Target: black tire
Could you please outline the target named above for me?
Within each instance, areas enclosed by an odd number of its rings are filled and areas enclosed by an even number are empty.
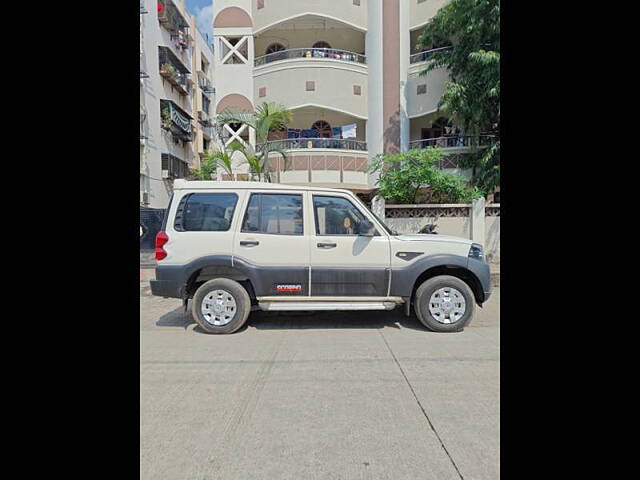
[[[249,315],[251,308],[251,301],[249,295],[242,285],[233,280],[222,278],[216,278],[206,282],[198,288],[193,298],[192,305],[192,314],[195,320],[198,324],[205,332],[215,334],[229,334],[235,332],[244,325]],[[202,303],[206,295],[215,290],[223,290],[227,292],[232,296],[236,306],[234,315],[231,321],[224,325],[214,325],[207,320],[201,311]]]
[[[461,331],[467,326],[474,316],[476,303],[474,295],[470,287],[462,280],[456,277],[447,275],[441,275],[429,279],[420,285],[416,292],[414,299],[414,306],[417,316],[421,323],[429,329],[436,332],[456,332]],[[465,311],[461,318],[454,322],[446,324],[439,321],[432,315],[429,309],[429,302],[433,293],[444,287],[456,288],[463,296],[465,301]]]

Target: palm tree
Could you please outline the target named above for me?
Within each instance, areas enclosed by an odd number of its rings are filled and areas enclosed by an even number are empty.
[[[256,108],[254,112],[249,112],[227,109],[217,116],[217,122],[220,126],[230,123],[239,123],[253,129],[256,133],[256,138],[257,142],[260,146],[259,153],[253,153],[254,158],[257,154],[260,158],[260,174],[264,175],[270,182],[268,160],[270,153],[274,152],[279,154],[286,160],[286,153],[280,149],[273,147],[268,141],[269,133],[275,131],[279,131],[285,128],[292,121],[293,113],[288,109],[283,106],[272,102],[270,103],[265,102]],[[250,158],[246,156],[248,164]]]
[[[212,178],[212,174],[216,172],[217,168],[220,167],[229,175],[233,175],[232,160],[233,154],[237,151],[242,151],[242,144],[234,140],[229,146],[222,145],[216,150],[206,152],[205,157],[202,159],[200,169],[191,169],[191,175],[193,179],[200,180],[209,180]]]
[[[258,152],[248,144],[247,146],[241,146],[238,150],[245,156],[245,163],[249,164],[250,174],[257,175],[259,180],[267,179],[269,182],[268,171],[268,164],[267,160],[270,153],[276,153],[286,160],[286,154],[282,149],[270,148],[268,151],[262,150]]]

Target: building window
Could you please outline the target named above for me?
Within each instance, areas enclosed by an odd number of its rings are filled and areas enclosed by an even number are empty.
[[[257,0],[257,9],[260,9],[264,8],[264,0]]]
[[[266,48],[265,53],[266,55],[274,53],[285,50],[285,48],[282,44],[278,43],[275,43],[271,44]]]
[[[360,6],[360,0],[353,0],[353,5]]]
[[[423,3],[427,0],[417,0],[417,2],[418,4]]]
[[[419,95],[426,94],[427,88],[426,84],[420,84],[418,85],[417,86],[417,95]]]
[[[241,232],[289,235],[303,235],[303,222],[302,195],[276,194],[252,194],[245,215]]]
[[[332,138],[332,129],[329,123],[323,120],[318,120],[310,127],[318,132],[318,138]]]
[[[196,193],[184,196],[177,208],[183,215],[176,215],[174,228],[179,231],[228,231],[231,223],[238,198],[235,193]]]
[[[314,43],[312,47],[313,48],[324,48],[328,49],[332,48],[330,44],[324,41],[319,41],[315,43]]]
[[[356,95],[361,95],[361,86],[359,85],[353,85],[353,94]]]
[[[315,81],[306,81],[306,91],[315,91]]]
[[[266,96],[266,87],[260,87],[259,90],[259,97],[261,98]]]

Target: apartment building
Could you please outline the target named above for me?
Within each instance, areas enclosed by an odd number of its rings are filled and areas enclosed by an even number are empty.
[[[140,206],[158,209],[166,208],[172,192],[173,179],[187,177],[190,168],[198,168],[201,156],[209,149],[215,132],[211,122],[212,106],[215,102],[213,83],[214,62],[212,48],[196,27],[195,18],[187,13],[183,0],[140,0]]]
[[[219,113],[228,108],[251,110],[262,102],[278,102],[293,111],[293,120],[287,131],[273,133],[269,140],[273,145],[286,151],[289,159],[286,170],[283,160],[273,157],[269,162],[278,182],[294,184],[312,184],[345,188],[358,192],[371,192],[377,178],[366,172],[370,159],[379,153],[390,153],[437,144],[448,152],[440,167],[458,172],[456,154],[468,150],[470,138],[452,134],[456,128],[436,111],[449,73],[443,68],[419,77],[430,57],[430,51],[417,51],[417,39],[424,27],[446,0],[215,0],[214,5],[214,34],[217,101],[214,112]],[[222,138],[227,144],[234,140],[255,144],[252,131],[240,125],[224,125]]]

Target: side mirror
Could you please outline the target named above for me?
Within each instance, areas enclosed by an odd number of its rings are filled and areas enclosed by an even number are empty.
[[[365,219],[363,219],[358,225],[358,235],[363,236],[374,236],[375,227],[374,226],[371,222]]]

